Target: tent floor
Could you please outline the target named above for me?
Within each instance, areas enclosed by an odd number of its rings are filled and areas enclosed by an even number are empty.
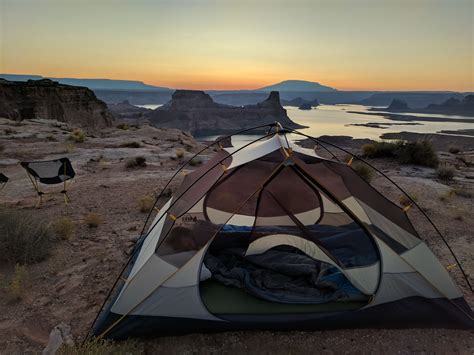
[[[318,313],[348,311],[358,309],[367,304],[367,302],[332,302],[321,304],[287,304],[268,301],[253,296],[240,289],[226,286],[216,281],[210,279],[200,283],[200,292],[202,301],[211,314],[252,314],[256,315],[269,314],[267,315],[284,314]]]

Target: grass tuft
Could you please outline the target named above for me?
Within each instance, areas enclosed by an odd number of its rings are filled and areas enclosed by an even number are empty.
[[[46,222],[36,215],[30,212],[20,211],[12,209],[0,208],[0,262],[26,264],[31,264],[45,260],[49,256],[54,245],[57,241]]]
[[[74,225],[73,221],[68,217],[61,217],[56,220],[56,221],[52,223],[52,227],[57,236],[63,240],[69,240],[71,237],[74,231],[75,226]]]
[[[195,157],[189,161],[189,165],[192,166],[198,166],[202,164],[202,159],[199,157]]]
[[[141,167],[145,167],[147,166],[146,162],[146,158],[142,156],[138,156],[138,157],[128,159],[126,162],[125,167],[128,169],[133,169]]]
[[[74,345],[64,345],[56,351],[58,355],[80,355],[84,354],[91,355],[137,355],[145,354],[144,345],[136,340],[126,340],[118,342],[113,342],[113,341],[101,338],[93,338],[81,343]]]
[[[181,159],[184,157],[185,151],[184,149],[180,148],[181,149],[177,149],[175,153],[176,154],[176,158]]]
[[[120,123],[116,125],[116,128],[124,130],[129,130],[129,125],[125,123]]]
[[[140,212],[145,213],[149,212],[153,207],[155,202],[155,198],[153,196],[147,195],[139,199],[138,203],[139,205]]]
[[[448,149],[449,153],[456,154],[458,154],[460,152],[460,148],[456,146],[450,146]]]
[[[132,142],[128,142],[121,145],[121,147],[128,148],[140,148],[141,146],[142,145],[138,142],[134,141]]]

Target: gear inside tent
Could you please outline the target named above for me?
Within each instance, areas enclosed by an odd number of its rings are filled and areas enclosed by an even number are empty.
[[[287,137],[289,131],[275,124],[269,133],[239,147],[222,148],[205,164],[185,176],[182,184],[156,215],[148,231],[140,240],[96,320],[92,331],[94,335],[117,339],[133,336],[155,336],[178,333],[246,329],[325,329],[355,327],[446,327],[473,328],[473,313],[446,269],[430,250],[412,225],[405,210],[388,200],[355,172],[348,164],[319,156],[314,150],[301,148]]]

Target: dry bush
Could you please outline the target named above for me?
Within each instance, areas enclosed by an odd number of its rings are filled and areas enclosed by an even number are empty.
[[[90,228],[97,228],[102,222],[102,218],[99,214],[93,213],[91,212],[84,215],[83,220],[86,225]]]
[[[447,165],[444,165],[439,167],[438,168],[436,171],[437,177],[441,180],[445,182],[452,181],[455,175],[455,168],[451,166]]]
[[[134,141],[132,142],[128,142],[121,145],[121,147],[128,148],[140,148],[141,146],[142,145],[138,142]]]
[[[176,153],[176,158],[181,159],[184,157],[185,151],[184,149],[180,148],[176,150],[175,155]]]
[[[24,298],[25,292],[29,281],[29,277],[28,272],[25,265],[16,264],[15,267],[14,273],[9,283],[6,291],[7,291],[9,302],[19,301]]]
[[[78,128],[77,128],[75,129],[74,129],[69,138],[71,140],[75,142],[76,143],[81,143],[85,141],[85,134],[82,129]]]
[[[118,342],[115,342],[101,338],[93,338],[84,342],[80,342],[75,345],[64,345],[57,351],[56,355],[81,355],[85,354],[90,355],[137,355],[145,354],[144,342],[141,343],[136,340],[126,340]]]
[[[116,125],[116,128],[124,130],[128,130],[129,129],[129,125],[125,123],[120,123]]]
[[[155,198],[153,196],[147,195],[143,197],[138,201],[140,212],[145,213],[149,212],[153,207],[155,202]]]
[[[57,240],[48,226],[42,219],[31,212],[20,211],[11,209],[1,208],[0,211],[0,262],[27,264],[31,264],[45,260],[49,256],[52,249]]]
[[[74,231],[75,225],[74,227],[74,222],[68,217],[61,217],[54,222],[52,223],[52,227],[57,236],[64,240],[66,240],[70,239]]]
[[[455,195],[466,198],[471,198],[473,197],[473,193],[466,188],[461,186],[457,187],[454,187],[450,192]]]
[[[6,135],[10,135],[15,133],[15,132],[14,130],[10,128],[6,128],[5,130],[4,128],[4,134]]]

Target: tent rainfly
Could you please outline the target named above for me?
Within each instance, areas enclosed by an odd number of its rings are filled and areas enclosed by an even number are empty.
[[[157,214],[147,233],[143,235],[94,323],[91,335],[116,339],[134,336],[153,336],[191,332],[256,329],[327,329],[355,327],[434,327],[473,328],[473,312],[447,270],[422,240],[409,219],[406,210],[391,202],[357,174],[349,164],[322,157],[313,150],[301,148],[286,137],[287,133],[300,134],[274,123],[266,135],[242,146],[222,148],[207,162],[184,177],[183,183]]]

